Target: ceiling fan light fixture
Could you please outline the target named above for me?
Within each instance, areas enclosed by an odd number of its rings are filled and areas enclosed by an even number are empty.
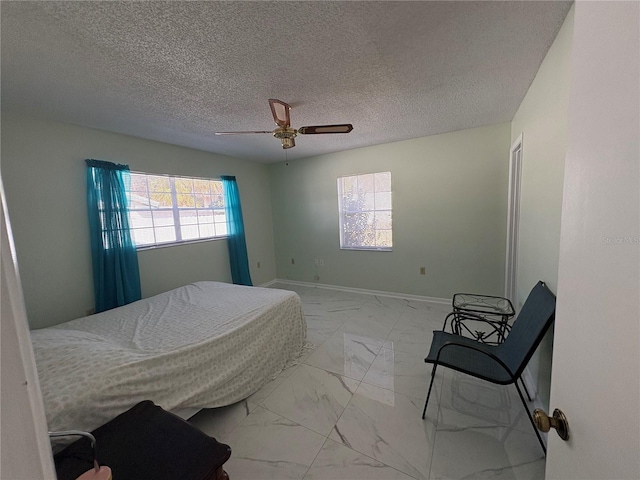
[[[285,137],[281,139],[283,149],[287,149],[292,148],[295,146],[295,142],[294,137]]]

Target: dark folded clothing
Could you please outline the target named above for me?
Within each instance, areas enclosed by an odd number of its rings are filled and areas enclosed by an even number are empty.
[[[113,478],[119,480],[142,480],[146,479],[163,480],[213,480],[222,477],[222,465],[230,458],[231,450],[229,446],[218,442],[180,418],[166,411],[149,401],[143,401],[92,432],[96,439],[97,458],[100,464],[109,466],[113,473]],[[74,480],[83,473],[93,468],[93,453],[88,439],[83,438],[68,446],[54,456],[56,470],[59,480]]]

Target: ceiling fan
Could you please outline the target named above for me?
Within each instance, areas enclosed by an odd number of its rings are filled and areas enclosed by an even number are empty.
[[[269,103],[274,120],[277,126],[276,130],[270,131],[246,131],[224,132],[215,132],[215,135],[254,134],[261,134],[266,133],[271,134],[281,141],[283,149],[288,149],[295,146],[295,137],[298,135],[321,134],[327,134],[348,133],[353,130],[352,124],[323,125],[305,126],[298,129],[291,128],[290,119],[290,114],[291,106],[286,103],[276,99],[269,99]]]

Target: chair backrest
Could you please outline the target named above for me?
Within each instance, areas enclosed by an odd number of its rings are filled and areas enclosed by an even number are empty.
[[[500,356],[514,374],[516,378],[520,376],[554,319],[555,311],[556,297],[546,286],[543,282],[539,281],[530,293],[512,326],[511,330],[503,344],[499,345]]]

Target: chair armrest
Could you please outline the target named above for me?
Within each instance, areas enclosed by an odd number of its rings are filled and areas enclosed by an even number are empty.
[[[489,357],[497,363],[508,373],[511,378],[515,378],[513,373],[509,368],[499,357],[492,353],[475,346],[456,342],[454,341],[447,341],[438,349],[438,353],[436,357],[436,364],[440,363],[440,356],[444,348],[448,347],[453,346],[470,349],[485,355]]]

